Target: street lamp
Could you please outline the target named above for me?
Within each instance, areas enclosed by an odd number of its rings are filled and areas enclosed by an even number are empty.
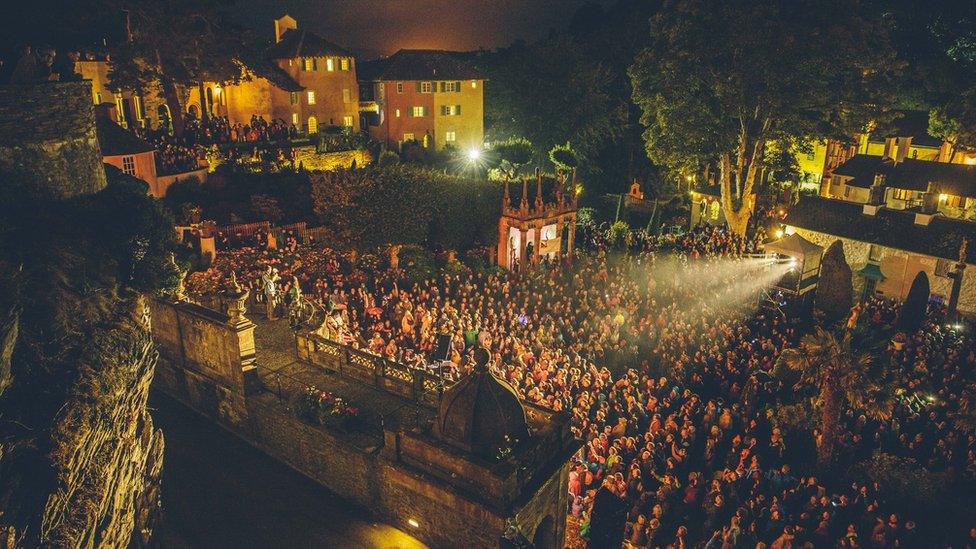
[[[472,162],[476,162],[480,159],[481,155],[481,151],[475,148],[473,148],[468,150],[467,155],[468,160]]]

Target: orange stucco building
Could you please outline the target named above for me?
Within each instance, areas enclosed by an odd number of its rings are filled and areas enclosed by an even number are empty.
[[[359,90],[354,56],[345,49],[305,30],[298,29],[295,19],[286,14],[274,21],[275,41],[264,53],[262,58],[244,60],[244,77],[240,82],[232,84],[206,83],[202,91],[204,100],[201,107],[201,92],[199,88],[191,90],[186,109],[194,115],[202,108],[212,115],[227,116],[231,123],[248,124],[254,114],[267,120],[280,119],[296,126],[300,131],[315,133],[324,126],[340,126],[351,132],[359,132]]]
[[[461,60],[452,52],[432,50],[401,50],[387,58],[363,64],[361,75],[364,97],[375,101],[375,112],[368,117],[371,137],[385,143],[390,147],[398,147],[406,142],[413,141],[440,149],[448,145],[466,149],[482,147],[484,138],[484,75]]]

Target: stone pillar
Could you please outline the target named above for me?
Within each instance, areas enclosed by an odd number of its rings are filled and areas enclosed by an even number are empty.
[[[576,220],[574,218],[570,220],[569,227],[568,240],[567,251],[567,255],[572,256],[574,249],[575,230],[575,226]]]
[[[519,251],[518,255],[519,261],[519,269],[524,268],[526,259],[527,231],[524,227],[520,227],[519,230],[520,237],[519,242]]]

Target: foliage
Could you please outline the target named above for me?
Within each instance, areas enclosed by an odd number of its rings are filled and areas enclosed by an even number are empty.
[[[626,222],[621,220],[618,220],[611,225],[608,236],[608,240],[611,246],[617,248],[621,248],[625,245],[626,239],[630,232],[630,228]]]
[[[271,220],[282,220],[288,222],[311,221],[315,218],[310,197],[311,190],[310,175],[305,172],[284,171],[271,173],[254,173],[239,171],[223,166],[208,177],[205,186],[192,178],[178,181],[169,188],[163,201],[171,212],[178,214],[199,206],[202,219],[215,220],[220,226],[232,223]]]
[[[423,247],[418,245],[406,245],[401,248],[399,255],[400,261],[400,268],[403,270],[408,281],[412,283],[418,283],[430,278],[436,272],[436,262],[434,256],[430,251]]]
[[[549,151],[549,158],[558,171],[567,172],[579,167],[579,159],[577,153],[568,141],[565,144],[553,146]]]
[[[490,154],[495,166],[502,174],[505,179],[513,179],[518,175],[521,168],[532,161],[534,154],[534,149],[532,144],[529,140],[522,137],[511,137],[505,140],[495,143],[491,148]]]
[[[381,166],[388,166],[398,164],[400,161],[400,156],[395,151],[389,150],[383,150],[379,156],[377,163]]]
[[[293,406],[296,416],[312,424],[347,430],[358,427],[358,421],[360,414],[359,410],[340,396],[327,391],[321,391],[313,387],[309,387],[296,396]]]
[[[262,194],[251,195],[251,210],[256,218],[263,219],[276,223],[282,219],[283,213],[276,198]]]
[[[845,138],[863,127],[877,112],[895,65],[887,43],[887,33],[877,11],[871,11],[852,0],[834,0],[824,3],[785,4],[772,0],[719,2],[711,0],[669,0],[652,21],[652,44],[639,55],[630,70],[634,101],[642,109],[647,153],[654,162],[695,173],[708,164],[719,166],[723,208],[733,230],[742,234],[756,206],[752,196],[764,162],[767,142],[838,136]]]
[[[311,194],[314,211],[320,223],[329,228],[334,236],[334,245],[371,248],[389,244],[423,244],[436,249],[464,249],[479,243],[484,244],[495,243],[501,194],[497,183],[461,178],[407,164],[391,166],[372,166],[356,171],[342,170],[316,175],[312,184]]]
[[[843,244],[840,240],[835,240],[828,248],[822,258],[820,277],[816,291],[815,305],[817,309],[823,312],[827,324],[832,324],[846,318],[853,303],[853,290],[852,271],[845,258]]]
[[[900,311],[897,325],[899,330],[909,333],[914,333],[920,328],[925,318],[925,313],[929,299],[930,289],[929,281],[925,271],[919,271],[914,279]]]
[[[928,471],[914,463],[911,459],[877,451],[863,467],[864,473],[884,490],[883,497],[903,512],[913,508],[937,507],[947,487],[945,475]]]
[[[861,410],[870,417],[882,418],[890,415],[893,404],[890,396],[891,392],[885,384],[883,373],[874,365],[870,354],[855,354],[852,347],[852,334],[846,331],[840,336],[818,327],[815,332],[803,336],[798,346],[784,350],[777,365],[778,374],[785,368],[800,373],[798,385],[816,389],[811,400],[819,414],[818,423],[822,436],[818,446],[818,458],[822,465],[833,461],[839,435],[840,417],[846,408]]]

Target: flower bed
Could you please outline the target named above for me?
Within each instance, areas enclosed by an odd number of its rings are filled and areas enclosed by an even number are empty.
[[[297,396],[293,409],[296,415],[301,419],[315,425],[321,425],[331,429],[346,431],[357,430],[360,426],[360,411],[346,400],[339,396],[327,391],[321,391],[313,387],[309,387]]]

